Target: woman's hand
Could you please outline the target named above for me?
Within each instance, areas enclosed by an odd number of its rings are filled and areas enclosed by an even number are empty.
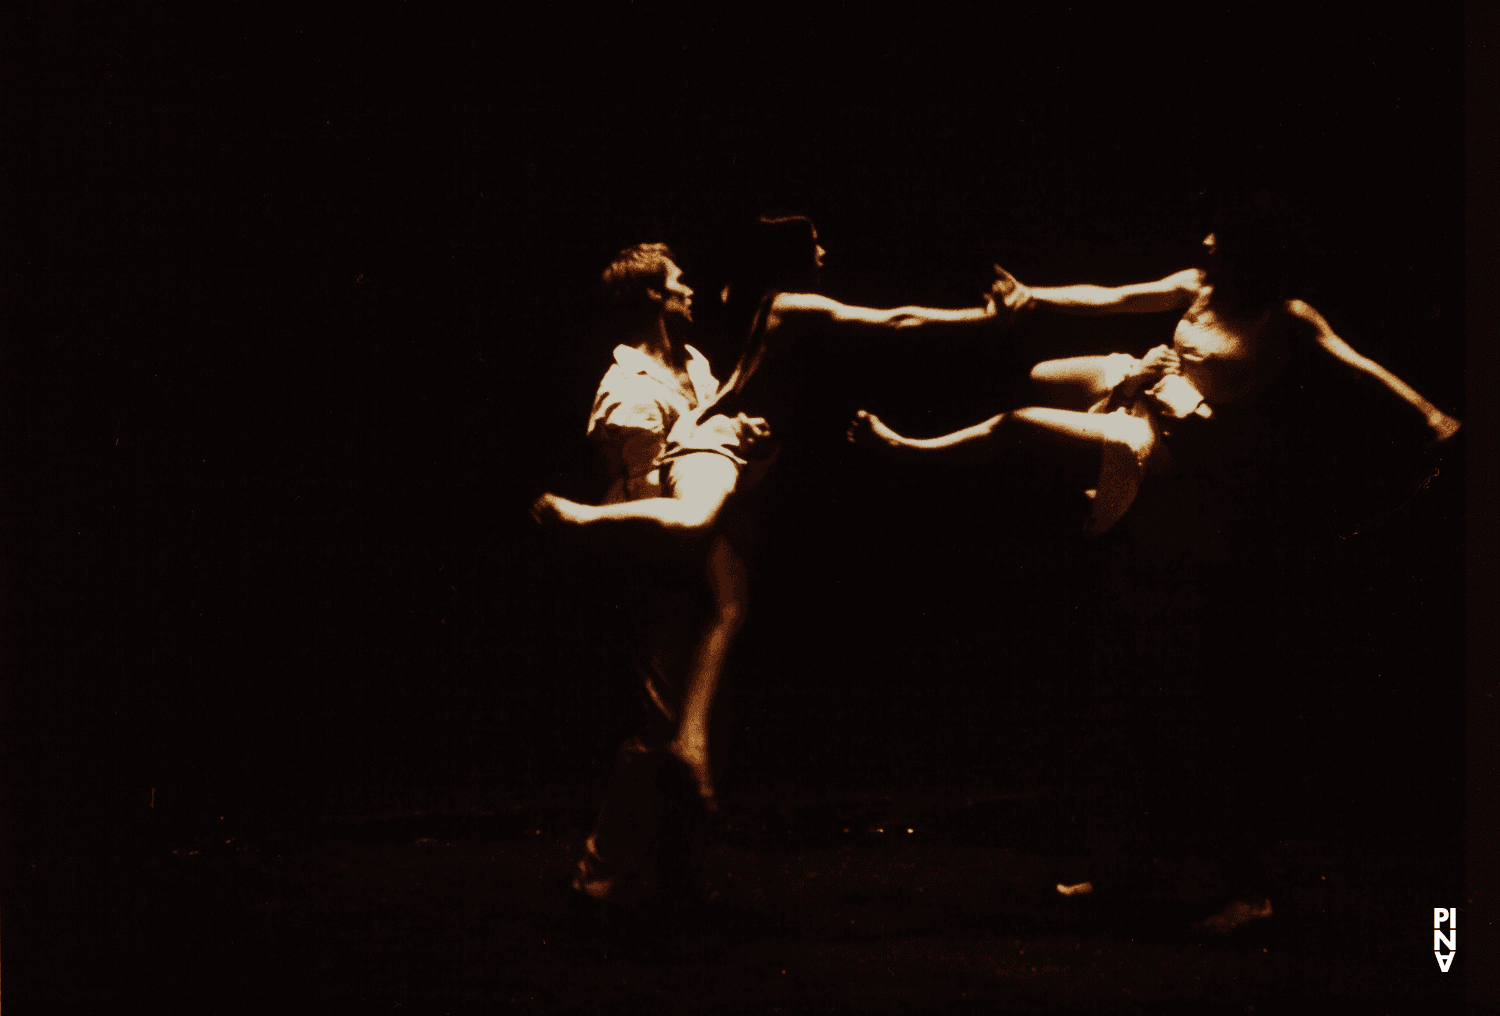
[[[1007,324],[1012,323],[1020,312],[1032,306],[1033,300],[1031,290],[996,263],[994,269],[996,276],[986,300],[987,313],[1004,319]]]
[[[751,451],[759,442],[771,439],[772,433],[766,419],[757,417],[752,418],[741,412],[734,421],[738,429],[741,454],[746,459],[753,457],[745,453]]]
[[[1428,418],[1427,423],[1434,433],[1434,444],[1441,443],[1451,438],[1461,427],[1460,421],[1440,411],[1435,410]]]
[[[596,520],[598,513],[597,508],[576,503],[552,494],[548,493],[539,497],[530,508],[530,514],[537,523],[545,526],[559,524],[576,526],[583,525]]]

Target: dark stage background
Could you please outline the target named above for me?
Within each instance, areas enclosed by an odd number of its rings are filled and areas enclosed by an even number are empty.
[[[940,12],[677,10],[650,4],[460,16],[404,3],[282,16],[80,4],[12,11],[5,306],[6,823],[11,852],[4,944],[14,997],[63,998],[51,979],[68,969],[82,992],[107,992],[173,964],[142,941],[197,955],[187,903],[142,922],[121,880],[169,852],[318,843],[370,822],[422,837],[418,814],[465,826],[526,807],[591,807],[613,747],[612,705],[630,696],[607,633],[614,591],[586,545],[537,530],[525,507],[542,490],[591,494],[583,424],[610,347],[593,326],[594,280],[614,250],[643,240],[671,242],[698,297],[701,346],[727,375],[736,340],[712,329],[730,229],[762,210],[811,214],[829,254],[824,291],[852,303],[973,306],[997,261],[1031,284],[1152,279],[1192,263],[1205,193],[1227,186],[1281,193],[1305,224],[1304,294],[1352,344],[1463,420],[1463,13],[1451,5],[1299,10],[1295,26],[1244,5],[1194,15],[950,8]],[[809,351],[805,443],[762,520],[754,614],[727,679],[719,734],[725,807],[767,836],[791,835],[830,802],[881,798],[1023,801],[999,835],[1014,847],[1118,860],[1189,849],[1198,801],[1214,799],[1215,745],[1232,742],[1235,714],[1271,730],[1285,841],[1330,844],[1390,873],[1383,912],[1425,938],[1426,913],[1462,892],[1462,439],[1436,456],[1377,393],[1309,362],[1298,397],[1198,559],[1176,559],[1168,507],[1101,547],[1079,548],[1062,529],[1069,505],[1030,473],[894,465],[843,444],[843,423],[864,406],[906,433],[939,434],[1025,402],[1025,370],[1045,357],[1146,348],[1170,340],[1171,319],[1030,318],[1014,332]],[[1405,991],[1433,991],[1420,941]],[[68,872],[39,889],[32,865]],[[229,950],[203,970],[239,970]]]

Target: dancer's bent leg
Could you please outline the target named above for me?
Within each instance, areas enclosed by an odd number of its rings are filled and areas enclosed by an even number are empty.
[[[743,624],[748,604],[748,594],[744,561],[722,533],[712,540],[708,556],[707,575],[714,600],[714,614],[696,646],[684,694],[681,720],[670,750],[689,768],[697,787],[699,796],[710,811],[717,810],[708,750],[711,707],[732,641]]]
[[[1155,432],[1148,421],[1122,412],[1095,414],[1035,407],[1015,411],[1016,417],[1057,433],[1102,443],[1102,452],[1099,479],[1094,499],[1094,510],[1085,530],[1091,536],[1098,536],[1112,527],[1127,512],[1138,492],[1146,462],[1155,446]]]
[[[1094,537],[1109,529],[1125,514],[1137,494],[1147,460],[1156,446],[1155,431],[1148,421],[1124,412],[1102,414],[1038,407],[1029,407],[1000,415],[969,428],[935,438],[917,439],[898,435],[871,413],[861,410],[850,425],[847,435],[852,442],[870,442],[900,449],[927,452],[989,444],[1007,419],[1028,424],[1041,430],[1083,443],[1097,445],[1102,448],[1101,466],[1094,501],[1094,510],[1085,532]]]
[[[851,443],[883,445],[895,449],[927,451],[955,448],[967,445],[979,445],[988,443],[1005,420],[1006,414],[1001,414],[974,426],[940,437],[925,439],[908,438],[898,434],[873,414],[860,409],[846,431],[846,437]]]
[[[1092,405],[1111,391],[1121,382],[1136,361],[1125,353],[1109,355],[1072,357],[1045,361],[1033,367],[1030,376],[1040,390],[1044,403],[1066,409],[1084,409]]]

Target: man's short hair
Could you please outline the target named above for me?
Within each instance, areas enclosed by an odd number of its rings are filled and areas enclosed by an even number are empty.
[[[661,312],[669,266],[676,259],[666,243],[639,244],[620,252],[601,275],[608,314],[618,329],[629,330],[648,324]]]

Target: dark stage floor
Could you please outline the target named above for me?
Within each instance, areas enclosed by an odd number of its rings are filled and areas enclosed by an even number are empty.
[[[29,924],[5,960],[36,975],[9,998],[28,1010],[85,1011],[94,999],[142,998],[159,1011],[317,1011],[758,1012],[1284,1012],[1315,1004],[1321,1012],[1435,1012],[1460,1000],[1462,970],[1440,975],[1427,951],[1428,895],[1411,880],[1411,863],[1375,846],[1329,842],[1280,842],[1265,860],[1276,890],[1275,915],[1220,939],[1191,927],[1225,900],[1216,865],[1190,857],[1119,853],[1107,859],[1058,856],[1043,849],[1060,812],[1057,794],[913,789],[891,796],[849,794],[834,802],[786,793],[745,793],[724,802],[706,868],[716,898],[698,912],[636,912],[604,926],[571,913],[566,888],[591,811],[586,793],[559,794],[416,814],[325,817],[290,835],[230,816],[181,840],[118,857],[32,857],[6,924]],[[1060,878],[1093,880],[1096,894],[1063,898],[1052,888]],[[154,839],[147,821],[138,829],[142,845]]]

